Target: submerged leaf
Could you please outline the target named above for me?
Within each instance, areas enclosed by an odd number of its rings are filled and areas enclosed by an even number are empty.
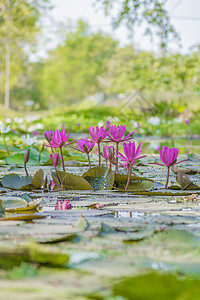
[[[113,171],[106,167],[102,166],[98,166],[90,169],[82,175],[91,185],[94,190],[111,190],[113,186],[115,176]]]

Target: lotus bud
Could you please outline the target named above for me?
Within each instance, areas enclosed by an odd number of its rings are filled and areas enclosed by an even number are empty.
[[[114,154],[113,149],[112,147],[109,147],[107,151],[107,156],[109,161],[112,162],[113,158],[114,158]]]
[[[25,164],[29,161],[30,152],[30,148],[27,148],[27,150],[25,152],[23,160]]]

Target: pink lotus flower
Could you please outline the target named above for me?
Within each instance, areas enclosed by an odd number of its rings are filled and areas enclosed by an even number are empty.
[[[172,148],[164,146],[163,146],[161,151],[159,147],[158,150],[160,155],[160,159],[163,163],[164,164],[156,163],[152,163],[150,164],[155,164],[168,167],[168,168],[172,166],[180,163],[187,160],[184,160],[177,162],[177,158],[179,153],[179,149],[177,148],[172,147]]]
[[[106,135],[107,137],[108,131],[102,126],[103,127],[99,127],[96,125],[95,127],[91,127],[89,128],[89,132],[94,142],[98,144],[103,141],[104,138],[105,140]]]
[[[95,127],[91,127],[89,128],[89,132],[91,136],[92,140],[93,138],[94,143],[97,143],[98,147],[99,159],[99,166],[101,165],[101,161],[100,148],[100,144],[106,137],[108,133],[107,129],[103,127],[103,126],[99,128],[97,125]]]
[[[65,173],[65,168],[63,155],[62,148],[64,146],[66,146],[74,142],[75,141],[69,142],[67,144],[68,139],[70,135],[70,131],[67,135],[66,133],[66,129],[64,130],[60,130],[52,131],[51,137],[49,134],[51,133],[46,132],[45,138],[50,138],[50,145],[45,145],[45,146],[53,148],[60,148],[61,157],[62,159],[62,164],[63,170]]]
[[[91,164],[89,154],[92,150],[94,146],[94,144],[92,140],[92,138],[90,142],[87,138],[85,139],[81,139],[77,141],[77,147],[71,147],[74,149],[79,151],[83,153],[86,153],[88,158],[89,168],[91,168]]]
[[[57,129],[56,131],[52,131],[51,141],[50,142],[50,146],[53,148],[63,148],[61,147],[66,146],[74,142],[75,141],[69,142],[67,144],[68,139],[70,135],[70,133],[69,131],[67,135],[66,133],[66,129],[64,130],[59,130]]]
[[[136,131],[133,131],[126,136],[124,136],[125,131],[126,127],[126,125],[123,126],[122,124],[117,126],[115,125],[110,125],[109,128],[109,133],[107,135],[109,141],[114,142],[118,142],[116,143],[127,141],[131,139],[133,139],[134,138],[130,136]]]
[[[179,153],[179,149],[177,148],[172,147],[172,148],[164,146],[163,146],[161,151],[159,147],[158,150],[160,155],[160,159],[163,163],[164,164],[158,163],[151,163],[149,164],[154,164],[162,166],[166,166],[168,169],[167,174],[167,178],[165,188],[166,190],[168,186],[169,177],[170,167],[174,165],[175,165],[187,160],[182,160],[178,162],[177,163],[177,158]]]
[[[118,152],[119,143],[122,142],[127,141],[134,138],[132,136],[135,131],[133,131],[129,134],[126,136],[124,136],[125,131],[126,127],[126,125],[123,126],[122,124],[117,126],[115,125],[110,125],[109,128],[109,132],[107,136],[108,141],[117,143],[116,144],[116,149]],[[118,173],[118,156],[117,158],[116,169],[116,173]]]
[[[50,159],[53,166],[56,167],[60,162],[60,160],[61,158],[59,153],[54,153],[50,155]]]
[[[52,131],[51,130],[43,132],[43,135],[44,137],[49,143],[50,144],[52,133]]]
[[[140,156],[141,152],[140,150],[141,144],[141,142],[138,146],[136,150],[135,143],[136,142],[132,142],[126,143],[124,141],[123,146],[123,148],[125,156],[123,155],[122,155],[118,150],[116,155],[123,161],[128,163],[132,166],[138,158],[139,160],[147,155]]]
[[[140,150],[141,142],[138,146],[136,150],[135,142],[133,142],[125,143],[124,141],[123,146],[125,156],[120,153],[119,151],[115,151],[118,153],[116,155],[122,160],[120,161],[124,161],[129,169],[129,173],[126,185],[125,190],[127,190],[130,182],[131,176],[132,167],[134,163],[135,163],[137,159],[140,159],[146,156],[147,155],[140,156],[141,152]]]
[[[77,147],[79,148],[72,147],[75,149],[83,153],[86,153],[87,154],[91,152],[94,146],[94,144],[92,140],[92,138],[90,142],[87,138],[85,139],[81,139],[77,141]]]
[[[72,205],[70,204],[69,200],[65,200],[61,203],[60,199],[59,201],[58,199],[56,206],[56,210],[67,210],[72,209]]]

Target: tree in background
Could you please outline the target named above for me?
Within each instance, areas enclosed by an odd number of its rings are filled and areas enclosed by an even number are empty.
[[[161,49],[165,49],[168,41],[171,36],[178,40],[179,38],[174,27],[170,22],[169,16],[167,11],[165,7],[168,0],[143,0],[145,1],[137,0],[96,0],[96,2],[102,4],[106,15],[108,15],[112,17],[114,28],[118,27],[121,23],[126,24],[127,28],[133,33],[134,25],[138,25],[145,24],[145,30],[144,34],[153,36],[154,31],[159,36],[160,40],[160,45]]]
[[[0,32],[0,52],[6,54],[2,58],[0,62],[3,71],[1,73],[1,78],[0,79],[2,83],[5,83],[5,88],[4,92],[5,96],[4,101],[5,108],[9,108],[10,104],[10,89],[16,84],[18,77],[18,73],[23,69],[26,58],[25,49],[26,49],[34,44],[37,33],[40,31],[40,26],[39,21],[42,13],[46,9],[50,7],[49,0],[0,0],[0,25],[1,23]],[[0,92],[3,96],[3,89]]]
[[[108,62],[115,52],[117,47],[117,42],[112,39],[109,35],[100,32],[94,33],[91,32],[89,26],[84,21],[79,21],[76,30],[71,29],[66,35],[62,44],[57,46],[54,50],[50,51],[48,58],[43,63],[43,70],[41,73],[39,88],[42,97],[46,104],[54,103],[58,103],[66,104],[72,101],[76,101],[99,91],[99,85],[97,76],[106,72]]]

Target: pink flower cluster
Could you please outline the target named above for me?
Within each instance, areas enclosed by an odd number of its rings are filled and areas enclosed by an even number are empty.
[[[99,167],[101,164],[101,156],[106,160],[106,166],[108,160],[110,163],[110,167],[111,169],[111,164],[116,165],[116,174],[118,171],[118,159],[120,159],[122,163],[125,167],[129,169],[129,175],[126,187],[127,190],[130,180],[132,167],[138,159],[145,157],[145,155],[141,155],[141,143],[136,147],[136,143],[129,140],[133,139],[133,131],[127,135],[125,135],[126,125],[113,125],[108,122],[106,126],[98,127],[97,125],[88,129],[91,137],[90,140],[87,138],[78,140],[76,147],[73,148],[83,153],[87,154],[88,158],[89,166],[91,168],[89,153],[93,150],[95,143],[98,147],[99,161]],[[73,143],[75,141],[68,142],[70,132],[66,133],[66,129],[60,129],[62,130],[50,131],[52,130],[46,131],[43,134],[49,144],[47,147],[51,147],[52,153],[50,157],[52,165],[56,168],[62,158],[63,171],[65,171],[63,155],[62,149],[63,147]],[[152,163],[159,165],[168,167],[168,171],[166,185],[165,187],[167,188],[169,177],[169,170],[171,166],[180,163],[185,160],[177,162],[177,158],[179,153],[179,148],[162,147],[162,151],[158,148],[160,156],[161,163]],[[105,146],[101,153],[100,146],[101,142],[106,143],[112,142],[116,144],[116,149],[112,146]],[[118,147],[119,143],[123,143],[123,150],[124,154],[120,153]],[[60,148],[60,154],[54,152],[56,148]]]

